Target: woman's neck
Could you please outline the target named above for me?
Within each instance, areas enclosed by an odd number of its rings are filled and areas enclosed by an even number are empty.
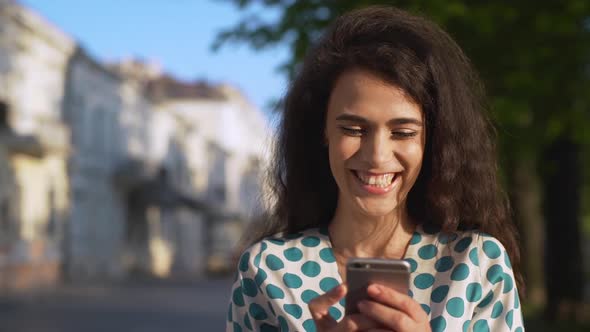
[[[409,242],[415,229],[415,225],[410,220],[405,209],[397,209],[387,216],[372,217],[348,211],[340,206],[337,207],[335,215],[330,224],[329,231],[333,248],[336,254],[344,259],[352,257],[376,257],[396,259],[401,259],[404,255]]]

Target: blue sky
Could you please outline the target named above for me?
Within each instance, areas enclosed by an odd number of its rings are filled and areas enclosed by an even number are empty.
[[[233,26],[242,15],[230,2],[221,0],[20,0],[20,2],[40,14],[59,28],[79,41],[85,49],[100,60],[109,62],[131,56],[157,60],[164,70],[183,80],[205,79],[214,83],[226,82],[237,86],[257,106],[268,113],[267,105],[270,100],[282,96],[286,87],[286,78],[275,69],[288,57],[288,48],[283,46],[256,53],[245,45],[227,45],[215,53],[209,50],[217,32],[223,28]],[[276,18],[276,14],[267,10],[260,12],[268,19]]]

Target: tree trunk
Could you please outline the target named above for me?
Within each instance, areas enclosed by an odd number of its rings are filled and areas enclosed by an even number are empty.
[[[580,147],[569,140],[562,139],[557,141],[546,150],[545,157],[541,161],[545,170],[544,193],[544,210],[546,222],[546,273],[547,301],[546,314],[549,319],[576,319],[576,309],[581,305],[583,297],[584,275],[584,263],[581,250],[581,230],[580,226],[581,208],[581,176]]]
[[[527,288],[527,302],[534,305],[541,306],[545,305],[545,289],[543,267],[544,231],[543,226],[543,219],[541,207],[541,187],[539,182],[539,178],[533,158],[526,157],[521,155],[518,159],[513,161],[511,176],[511,199],[516,221],[521,235],[522,266]]]

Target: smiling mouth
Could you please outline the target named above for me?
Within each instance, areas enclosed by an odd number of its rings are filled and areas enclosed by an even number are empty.
[[[386,188],[390,186],[395,180],[399,173],[392,173],[374,174],[360,171],[352,170],[352,173],[365,185],[377,188]]]

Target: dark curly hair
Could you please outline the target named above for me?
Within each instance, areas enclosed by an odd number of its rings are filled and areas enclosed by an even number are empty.
[[[421,106],[426,120],[426,144],[421,172],[407,199],[408,212],[412,220],[450,232],[459,230],[476,229],[496,237],[505,247],[510,257],[519,289],[524,292],[516,227],[512,223],[508,201],[498,182],[494,129],[486,114],[485,96],[481,82],[466,56],[450,36],[431,21],[391,7],[369,7],[348,13],[338,18],[306,57],[284,100],[284,107],[268,181],[272,189],[273,207],[267,219],[249,235],[250,243],[278,232],[296,232],[307,228],[327,225],[333,217],[337,203],[338,189],[330,170],[327,148],[323,143],[327,105],[335,81],[343,72],[355,68],[368,70],[388,82],[401,88]]]

